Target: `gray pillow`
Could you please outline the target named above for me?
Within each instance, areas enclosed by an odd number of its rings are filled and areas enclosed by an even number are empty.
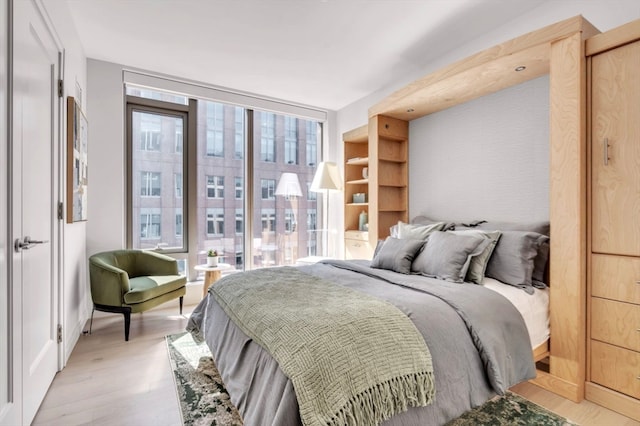
[[[455,223],[450,221],[444,221],[432,219],[425,216],[420,215],[413,218],[411,221],[412,224],[424,225],[428,225],[438,223],[445,223],[441,231],[451,230],[455,229]]]
[[[424,245],[424,240],[399,239],[391,237],[387,237],[383,242],[379,243],[371,264],[371,268],[386,269],[405,274],[411,273],[411,264],[417,253]]]
[[[457,235],[466,235],[489,240],[489,243],[481,253],[472,257],[466,276],[465,281],[472,282],[478,284],[482,284],[484,278],[487,265],[498,241],[501,235],[501,231],[487,231],[472,229],[468,230],[464,230],[448,231]]]
[[[546,288],[547,284],[546,273],[550,250],[550,246],[548,237],[542,235],[543,241],[540,243],[537,256],[534,260],[534,269],[532,275],[532,280],[534,287],[542,288]]]
[[[424,240],[433,232],[442,230],[444,226],[444,222],[438,222],[426,225],[413,224],[409,224],[402,222],[398,222],[397,227],[397,238],[402,239],[413,239]]]
[[[489,230],[512,231],[520,231],[533,232],[548,236],[550,235],[550,224],[548,221],[530,222],[522,223],[510,222],[486,221],[482,221],[477,225],[477,229]]]
[[[463,282],[472,257],[481,253],[490,242],[490,240],[466,235],[457,235],[449,232],[435,231],[429,235],[426,243],[411,265],[411,271],[417,273],[427,276],[454,282]]]
[[[538,253],[539,246],[547,237],[535,232],[515,231],[502,231],[502,234],[489,261],[485,274],[489,277],[494,278],[504,283],[525,289],[526,293],[533,294],[532,277],[534,266],[534,260]]]

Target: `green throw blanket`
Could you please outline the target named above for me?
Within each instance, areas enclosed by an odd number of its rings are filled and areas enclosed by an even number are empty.
[[[277,267],[226,276],[209,290],[218,303],[243,332],[271,353],[283,372],[292,381],[299,406],[301,420],[304,425],[376,425],[395,414],[407,410],[409,406],[424,406],[431,403],[435,394],[431,356],[423,338],[408,317],[393,305],[368,295],[323,280],[290,267]]]

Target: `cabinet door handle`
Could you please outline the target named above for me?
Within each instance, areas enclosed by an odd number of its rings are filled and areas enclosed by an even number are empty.
[[[603,142],[604,158],[604,165],[606,166],[608,165],[609,157],[609,143],[608,138],[604,138]]]

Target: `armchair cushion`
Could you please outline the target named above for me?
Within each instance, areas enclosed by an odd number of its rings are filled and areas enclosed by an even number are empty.
[[[186,283],[186,277],[178,275],[166,275],[162,276],[142,276],[129,279],[131,290],[123,295],[125,304],[132,304],[141,303],[164,294],[184,287]]]

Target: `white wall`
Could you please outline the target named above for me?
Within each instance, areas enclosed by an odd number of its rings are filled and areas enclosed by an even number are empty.
[[[417,121],[410,126],[410,217],[425,213],[468,219],[466,211],[476,218],[505,219],[507,209],[514,209],[513,220],[521,220],[526,216],[542,218],[549,204],[541,202],[543,195],[540,189],[549,183],[536,178],[538,188],[533,189],[532,198],[527,204],[534,209],[528,215],[518,203],[524,198],[513,199],[512,207],[494,200],[495,211],[486,206],[478,208],[480,193],[487,193],[489,180],[483,188],[481,180],[463,189],[464,182],[469,180],[472,173],[468,172],[451,186],[452,179],[435,179],[434,171],[416,170],[416,164],[429,164],[434,155],[447,155],[453,162],[453,155],[463,155],[466,162],[472,158],[464,152],[473,152],[480,156],[473,161],[508,165],[512,170],[525,164],[522,156],[532,155],[535,166],[542,167],[543,148],[538,147],[534,152],[518,137],[517,146],[505,146],[507,137],[512,138],[525,131],[535,131],[536,135],[544,128],[548,128],[548,118],[536,111],[535,117],[522,117],[509,129],[505,129],[505,123],[490,118],[502,114],[508,114],[514,119],[514,113],[528,114],[527,108],[540,108],[533,105],[517,104],[518,94],[499,94],[488,100],[481,100],[477,106],[461,105],[450,110]],[[412,81],[468,56],[526,33],[577,15],[581,15],[603,32],[636,19],[640,18],[640,0],[623,0],[559,1],[551,0],[537,8],[454,50],[430,62],[421,71],[399,75],[395,84],[380,90],[338,111],[337,116],[336,138],[340,142],[342,133],[367,122],[367,109],[396,90]],[[446,146],[443,141],[445,133],[451,137],[444,127],[455,130],[457,140]],[[514,158],[520,158],[513,164],[503,157],[507,152],[514,149]],[[437,198],[432,204],[428,204],[417,189]],[[417,141],[423,144],[432,143],[433,139],[443,143],[437,147],[415,146]],[[456,128],[464,125],[457,119],[464,119],[471,127],[453,129],[452,123],[456,122]],[[495,186],[498,175],[494,173],[490,184]],[[505,200],[513,195],[513,188],[509,188]],[[524,185],[528,175],[516,185]],[[446,185],[450,185],[451,195],[447,194]],[[515,90],[530,91],[529,87]],[[539,120],[539,126],[531,120]],[[466,167],[455,162],[461,169]],[[486,108],[497,108],[493,112]],[[442,119],[442,126],[437,122]]]
[[[71,224],[64,224],[63,228],[62,277],[62,310],[64,329],[65,364],[81,333],[91,305],[90,296],[87,281],[86,231],[88,222],[78,222]],[[82,109],[86,112],[86,74],[86,59],[67,5],[65,0],[49,0],[43,3],[54,30],[64,49],[64,104],[63,113],[66,118],[66,96],[72,96],[81,101]],[[63,158],[66,158],[66,124],[62,133]],[[91,184],[91,172],[89,172],[89,199],[96,196],[92,193]],[[66,161],[63,165],[63,184],[66,189]],[[63,201],[66,207],[66,195],[63,191]],[[91,133],[89,133],[89,143],[91,148]],[[89,210],[89,220],[93,219]],[[89,124],[92,118],[88,116]]]
[[[549,77],[544,76],[514,87],[414,120],[410,123],[409,178],[412,183],[409,200],[413,216],[420,214],[453,221],[494,220],[525,222],[549,220]]]

